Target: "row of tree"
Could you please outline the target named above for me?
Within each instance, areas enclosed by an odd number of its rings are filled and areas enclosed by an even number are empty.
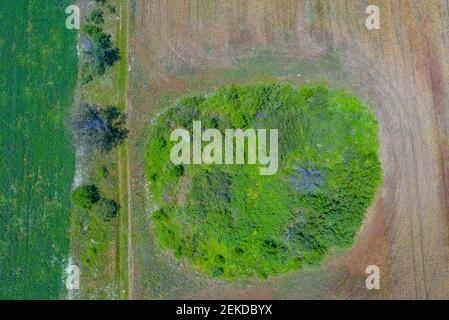
[[[88,44],[83,51],[87,59],[87,60],[82,69],[82,80],[85,84],[91,82],[95,76],[104,74],[108,68],[112,67],[116,62],[120,60],[120,50],[115,46],[113,44],[111,35],[106,33],[103,28],[103,25],[105,21],[104,16],[104,11],[100,8],[96,8],[91,14],[87,24],[84,25],[83,30],[84,35],[88,40]],[[99,4],[105,7],[106,1],[97,1],[97,4]],[[108,7],[111,12],[115,11],[115,8],[109,5]]]
[[[126,117],[115,105],[101,108],[93,104],[83,103],[73,109],[69,119],[69,126],[71,130],[75,145],[82,148],[88,158],[95,151],[107,154],[127,138]],[[120,50],[114,46],[111,35],[104,32],[103,25],[105,21],[103,8],[108,8],[111,13],[115,13],[115,7],[108,4],[106,0],[97,0],[97,8],[91,14],[83,28],[83,38],[87,41],[83,47],[83,52],[87,58],[82,69],[82,82],[87,85],[94,77],[104,75],[107,69],[113,66],[120,58]],[[115,201],[102,197],[97,186],[93,184],[86,184],[73,190],[71,198],[73,205],[80,209],[102,217],[106,221],[110,221],[118,214],[119,206]]]

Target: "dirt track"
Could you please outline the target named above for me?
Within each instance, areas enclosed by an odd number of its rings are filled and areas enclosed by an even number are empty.
[[[297,60],[303,73],[300,80],[323,79],[337,85],[344,84],[371,104],[380,125],[380,156],[384,173],[383,185],[354,247],[346,254],[334,254],[319,270],[305,270],[263,282],[230,284],[213,282],[189,274],[182,265],[177,265],[166,256],[154,253],[150,227],[135,224],[147,224],[144,206],[137,201],[133,204],[134,226],[135,298],[213,297],[272,298],[449,298],[449,188],[447,132],[449,121],[449,1],[375,1],[381,12],[381,30],[368,31],[365,27],[365,1],[255,1],[189,1],[167,0],[151,1],[137,0],[135,11],[135,33],[131,40],[130,53],[134,58],[132,77],[131,154],[133,198],[144,202],[142,159],[144,144],[143,131],[163,94],[171,97],[190,91],[206,90],[222,83],[232,82],[232,77],[225,81],[219,75],[226,71],[237,72],[241,63],[261,50],[268,51],[282,65],[273,67],[266,74],[252,70],[257,79],[269,77],[288,81],[296,75],[298,69],[284,67]],[[364,288],[365,267],[374,263],[381,267],[382,289],[374,294]],[[159,272],[171,272],[162,277]],[[308,72],[311,68],[319,73]]]

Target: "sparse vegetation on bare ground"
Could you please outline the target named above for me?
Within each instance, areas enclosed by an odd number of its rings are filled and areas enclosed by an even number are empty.
[[[85,6],[80,41],[83,41],[79,68],[78,95],[78,103],[67,122],[72,132],[75,147],[82,151],[82,157],[79,161],[82,172],[82,183],[72,192],[72,200],[75,206],[72,212],[71,249],[73,262],[80,267],[81,289],[75,292],[72,298],[89,299],[114,299],[127,296],[121,292],[120,261],[121,254],[119,250],[120,215],[124,214],[120,201],[119,180],[120,172],[118,167],[119,147],[127,137],[126,118],[122,109],[123,105],[118,98],[123,69],[121,58],[126,54],[119,48],[121,19],[126,19],[120,10],[127,1],[117,0],[98,0],[94,2],[84,2]]]

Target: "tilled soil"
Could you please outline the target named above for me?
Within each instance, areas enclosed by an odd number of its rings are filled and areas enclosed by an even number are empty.
[[[367,1],[302,1],[286,0],[280,1],[236,0],[222,1],[136,0],[134,11],[135,30],[130,40],[131,72],[130,100],[131,154],[131,177],[134,262],[134,298],[371,298],[427,299],[449,298],[449,231],[448,227],[449,187],[447,134],[449,93],[449,1],[420,1],[382,0],[376,1],[381,13],[381,30],[367,30],[365,26]],[[267,79],[304,83],[320,80],[335,86],[346,86],[370,105],[379,122],[380,149],[379,153],[384,173],[383,184],[352,249],[333,253],[319,269],[307,269],[262,281],[242,281],[230,283],[209,280],[193,273],[182,263],[157,250],[152,235],[145,198],[145,178],[143,173],[144,133],[148,122],[157,112],[160,101],[191,92],[205,92],[226,83],[259,81]],[[366,266],[377,264],[381,271],[381,290],[371,292],[365,288]],[[261,53],[269,59],[259,59]]]

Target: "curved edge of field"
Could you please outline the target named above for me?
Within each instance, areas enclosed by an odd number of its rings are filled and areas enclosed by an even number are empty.
[[[274,1],[250,1],[243,3],[232,1],[208,3],[136,0],[134,15],[136,27],[130,39],[133,70],[131,77],[132,101],[130,148],[131,187],[133,212],[134,298],[274,298],[431,299],[446,298],[449,291],[449,198],[448,149],[449,58],[446,53],[449,49],[449,21],[445,18],[449,9],[448,1],[406,2],[379,0],[377,4],[382,12],[381,31],[368,31],[365,27],[365,3],[348,0],[336,1],[289,0],[281,3]],[[183,262],[174,260],[170,254],[158,250],[151,235],[152,231],[146,208],[151,202],[151,196],[146,191],[142,160],[144,147],[145,126],[162,105],[181,95],[207,91],[223,84],[252,82],[271,79],[303,83],[323,79],[337,86],[346,86],[370,104],[379,122],[380,157],[384,174],[382,186],[353,248],[345,252],[336,252],[318,269],[305,270],[282,277],[271,278],[262,283],[246,282],[226,283],[203,278],[189,271]],[[381,291],[368,291],[365,287],[365,268],[373,263],[381,267]]]

